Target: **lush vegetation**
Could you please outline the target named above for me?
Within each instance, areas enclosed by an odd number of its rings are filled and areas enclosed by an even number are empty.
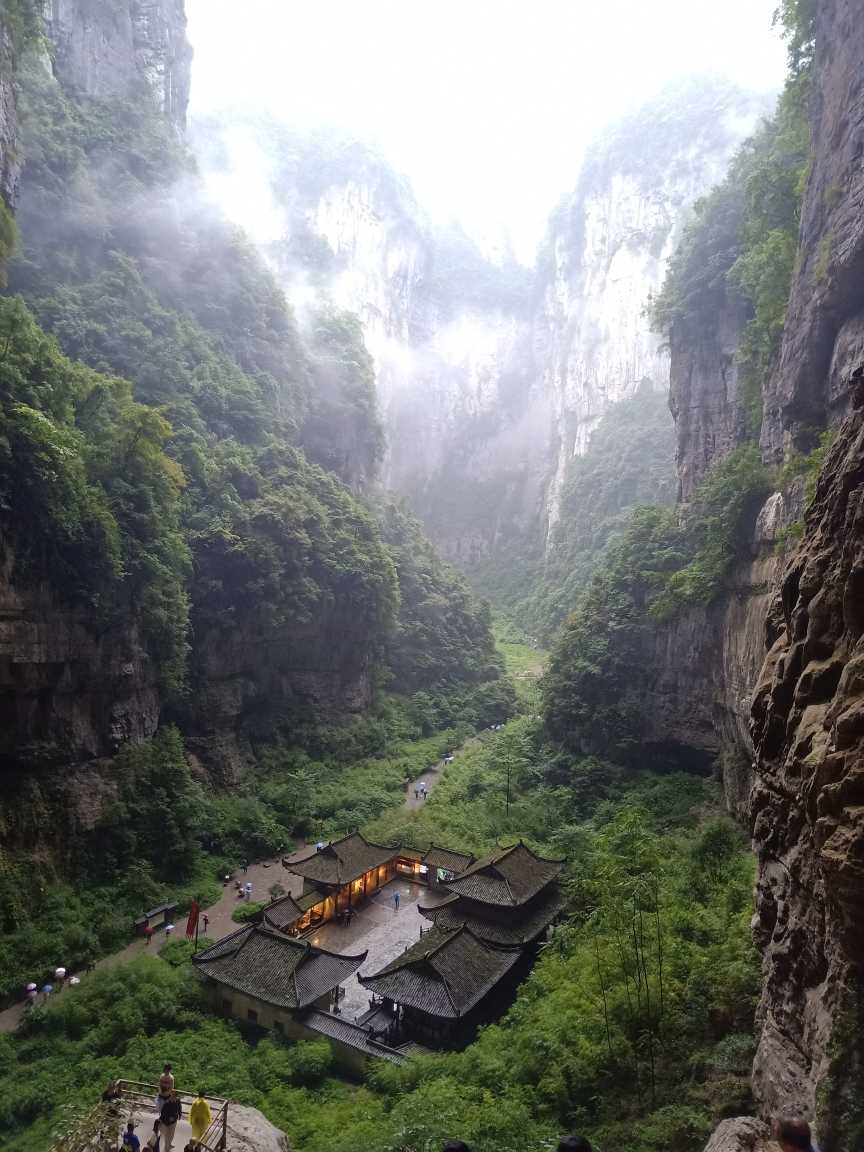
[[[635,751],[644,728],[644,693],[651,676],[650,641],[658,622],[692,606],[707,605],[727,588],[730,575],[747,542],[755,511],[769,490],[767,475],[754,445],[744,445],[713,467],[682,515],[661,506],[636,509],[625,531],[612,540],[555,644],[544,684],[544,715],[549,734],[575,751],[628,758]]]
[[[161,954],[96,974],[32,1014],[23,1032],[0,1039],[0,1137],[11,1152],[36,1152],[73,1099],[85,1110],[96,1087],[116,1074],[151,1079],[165,1058],[173,1061],[180,1083],[256,1105],[288,1132],[299,1152],[436,1148],[446,1137],[461,1136],[480,1152],[523,1152],[574,1126],[606,1145],[634,1152],[698,1149],[716,1118],[750,1107],[747,1078],[756,975],[748,928],[752,866],[734,828],[714,814],[711,788],[705,780],[677,775],[656,777],[590,761],[571,764],[574,786],[555,785],[549,760],[530,721],[522,719],[477,741],[460,754],[421,810],[396,813],[366,827],[368,834],[404,832],[408,841],[460,843],[482,852],[521,833],[539,848],[566,856],[572,919],[554,938],[508,1014],[462,1053],[416,1059],[404,1069],[376,1066],[365,1085],[342,1082],[324,1043],[289,1044],[210,1017],[184,962],[186,941],[172,941]],[[507,812],[505,776],[510,767],[511,805]]]
[[[181,469],[164,451],[171,428],[157,411],[134,402],[127,382],[95,372],[62,356],[54,340],[43,333],[19,299],[0,299],[0,485],[5,538],[14,542],[12,580],[20,586],[50,571],[58,599],[89,606],[101,615],[95,629],[130,622],[141,626],[150,654],[168,682],[176,686],[183,674],[187,612],[185,581],[189,567],[189,551],[180,531],[180,500],[185,481]]]
[[[313,389],[303,427],[303,444],[308,457],[336,475],[354,488],[360,488],[373,478],[384,452],[384,433],[377,414],[374,367],[364,344],[361,323],[355,315],[330,308],[322,309],[312,317],[308,326],[307,342],[312,359]]]
[[[0,864],[0,998],[61,960],[73,968],[127,940],[131,917],[166,896],[214,898],[214,878],[239,861],[286,850],[297,836],[334,836],[361,825],[372,838],[421,846],[433,841],[482,853],[518,837],[565,859],[569,921],[555,933],[511,1010],[464,1051],[374,1068],[364,1084],[341,1081],[326,1043],[290,1044],[211,1016],[188,969],[189,944],[175,939],[156,956],[98,972],[30,1014],[18,1035],[0,1035],[0,1142],[12,1152],[34,1152],[114,1074],[149,1079],[170,1058],[182,1084],[260,1106],[302,1152],[429,1152],[449,1136],[466,1138],[477,1152],[523,1152],[572,1127],[625,1152],[696,1152],[716,1119],[751,1107],[747,1082],[757,971],[749,934],[752,861],[704,778],[632,766],[640,732],[640,655],[657,619],[714,600],[726,587],[767,481],[754,448],[746,444],[713,469],[682,516],[672,512],[671,437],[664,401],[648,387],[608,416],[566,479],[559,527],[540,590],[523,605],[521,619],[534,636],[574,610],[550,658],[540,727],[534,681],[545,656],[511,636],[503,644],[517,693],[492,645],[491,619],[402,509],[368,496],[382,449],[371,364],[354,318],[327,307],[301,331],[250,245],[200,201],[190,159],[145,98],[126,101],[71,100],[42,67],[29,70],[22,93],[25,157],[20,253],[10,271],[15,298],[0,299],[0,511],[16,588],[42,582],[103,627],[132,628],[160,674],[166,719],[155,737],[91,768],[98,816],[81,823],[52,772],[17,772],[4,786]],[[800,172],[797,89],[780,117],[744,155],[738,181],[701,209],[657,308],[663,324],[677,324],[715,291],[743,293],[753,313],[745,354],[755,376],[773,355]],[[232,659],[253,703],[237,715],[247,774],[228,796],[205,786],[198,762],[212,673]],[[427,278],[428,303],[523,305],[530,283],[515,267],[504,285],[461,233],[437,236]],[[278,258],[326,280],[339,262],[298,230]],[[376,158],[340,144],[307,173],[311,189]],[[458,749],[427,803],[410,812],[402,804],[404,783]],[[791,50],[806,75],[807,41],[795,31],[805,0],[786,0]],[[306,146],[283,134],[274,153],[277,170],[307,165]],[[652,120],[655,143],[680,130],[672,114]],[[698,112],[715,131],[723,96]],[[57,750],[32,748],[29,764],[51,764]],[[44,850],[44,824],[53,826],[50,862]],[[519,580],[539,561],[529,548]]]
[[[1,0],[0,5],[0,27],[8,38],[12,54],[12,60],[3,62],[16,67],[23,52],[37,44],[41,31],[40,11],[35,0]]]
[[[700,324],[707,323],[736,300],[742,302],[749,316],[740,345],[741,379],[738,399],[741,439],[758,439],[761,416],[761,388],[777,356],[795,263],[801,206],[809,152],[807,103],[812,52],[814,6],[807,0],[790,0],[779,7],[777,15],[789,42],[790,74],[773,116],[765,120],[735,157],[724,181],[696,205],[694,217],[671,261],[663,289],[651,306],[655,327],[675,340],[688,341]]]
[[[674,502],[677,486],[674,468],[674,429],[665,392],[657,392],[647,380],[634,396],[610,407],[591,436],[586,454],[571,459],[561,494],[559,514],[548,553],[530,595],[512,608],[513,617],[531,634],[550,641],[566,618],[574,610],[608,541],[626,528],[635,507],[648,505],[667,506]]]
[[[88,816],[81,820],[58,767],[93,751],[39,742],[19,749],[0,781],[0,929],[3,933],[0,1000],[58,961],[79,965],[128,941],[131,918],[167,896],[207,894],[224,867],[286,848],[295,836],[354,828],[400,796],[405,777],[418,774],[478,726],[507,719],[516,699],[493,647],[489,615],[403,512],[367,496],[383,448],[371,364],[357,320],[330,307],[313,316],[301,335],[282,295],[250,243],[202,199],[191,159],[148,96],[99,100],[67,94],[43,64],[29,60],[19,78],[23,155],[18,251],[9,270],[9,295],[0,299],[0,523],[11,585],[24,598],[38,587],[46,613],[69,610],[94,651],[129,652],[133,674],[158,685],[163,727],[155,738],[94,766]],[[220,749],[197,740],[224,723],[222,700],[209,693],[214,675],[243,680],[246,694],[231,732],[248,775],[230,798],[202,786],[201,764],[218,773]]]
[[[192,579],[174,557],[164,559],[164,575],[183,582],[191,602],[190,697],[173,705],[183,724],[192,724],[210,666],[201,649],[230,644],[237,634],[280,641],[285,668],[302,661],[346,683],[373,670],[382,684],[390,674],[398,690],[454,697],[500,677],[486,614],[452,572],[442,566],[419,530],[393,509],[377,512],[355,495],[374,475],[382,450],[372,367],[357,320],[330,307],[313,316],[301,337],[281,293],[246,240],[201,199],[189,158],[149,100],[72,100],[43,68],[25,69],[21,103],[25,157],[19,218],[23,250],[11,269],[11,281],[69,356],[132,382],[135,397],[161,432],[178,478],[185,478],[180,541],[192,555]],[[295,740],[309,704],[300,688],[261,701],[262,671],[255,717],[249,717],[257,741]],[[506,691],[495,688],[472,708],[507,710]],[[468,698],[451,705],[444,725],[473,707]],[[185,609],[172,615],[177,638],[184,639]],[[414,641],[434,637],[426,652]]]

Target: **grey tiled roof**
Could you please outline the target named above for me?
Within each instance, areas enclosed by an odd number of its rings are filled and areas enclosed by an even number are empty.
[[[291,895],[286,895],[275,900],[262,910],[263,923],[268,926],[281,929],[285,928],[297,920],[303,915],[303,911]]]
[[[485,904],[509,907],[515,907],[527,902],[559,875],[563,867],[563,862],[542,859],[521,842],[503,849],[469,866],[459,875],[448,881],[442,881],[442,888]]]
[[[474,855],[454,851],[431,844],[429,849],[422,858],[422,862],[430,867],[440,867],[457,873],[461,872],[471,864],[475,859]]]
[[[479,938],[495,947],[516,947],[533,942],[555,918],[564,906],[565,900],[557,882],[552,882],[536,900],[527,905],[505,910],[495,907],[489,909],[461,897],[454,897],[437,906],[417,908],[421,914],[443,930],[451,930],[464,924]]]
[[[399,957],[376,973],[357,977],[363,985],[378,995],[442,1018],[455,1019],[471,1011],[519,959],[519,952],[492,950],[464,927],[446,932],[436,926],[429,929],[420,940]]]
[[[295,898],[289,894],[273,901],[262,910],[262,918],[265,925],[282,930],[288,927],[302,916],[310,907],[323,902],[326,898],[324,893],[317,891],[312,891]]]
[[[318,883],[334,886],[341,886],[358,878],[371,869],[387,862],[399,855],[399,850],[370,843],[358,831],[339,840],[332,842],[319,851],[290,865],[290,871]]]
[[[302,1017],[302,1023],[308,1028],[365,1054],[383,1059],[396,1064],[403,1064],[408,1053],[382,1044],[372,1039],[367,1030],[343,1018],[318,1010],[312,1009]]]
[[[206,976],[233,989],[275,1006],[285,1008],[303,1008],[345,981],[366,959],[367,953],[345,956],[319,949],[308,943],[297,941],[261,925],[249,924],[193,957],[194,966]]]

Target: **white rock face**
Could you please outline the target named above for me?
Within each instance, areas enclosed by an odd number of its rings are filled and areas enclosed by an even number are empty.
[[[189,91],[191,48],[186,38],[186,18],[183,0],[118,0],[109,4],[94,4],[79,0],[45,0],[44,14],[47,37],[51,41],[57,74],[68,86],[96,97],[133,95],[141,78],[146,81],[158,106],[169,120],[180,128],[185,125]]]
[[[631,397],[644,378],[660,391],[668,388],[669,356],[651,329],[646,310],[652,296],[661,289],[666,269],[694,201],[723,176],[736,135],[729,136],[713,149],[697,148],[685,139],[678,153],[671,155],[656,179],[646,180],[643,173],[620,172],[608,167],[599,181],[584,178],[564,220],[556,219],[550,232],[551,276],[544,289],[539,323],[546,333],[544,385],[550,395],[558,447],[547,498],[547,532],[558,518],[560,494],[570,459],[585,452],[593,430],[609,406]]]
[[[667,96],[614,130],[588,156],[579,185],[553,217],[536,271],[486,261],[465,238],[435,227],[419,208],[407,183],[361,145],[329,142],[320,153],[295,140],[284,152],[309,158],[273,180],[290,234],[308,233],[326,246],[322,265],[297,269],[289,260],[273,263],[299,313],[323,295],[360,316],[377,373],[379,406],[388,436],[382,483],[406,497],[446,556],[470,563],[530,534],[535,549],[558,520],[561,489],[572,457],[584,453],[593,431],[608,407],[632,395],[646,377],[658,391],[668,388],[669,361],[644,312],[651,296],[661,288],[667,263],[695,200],[723,176],[732,151],[752,127],[761,103],[732,90],[698,84]],[[268,151],[279,156],[278,140]]]
[[[409,326],[416,288],[422,278],[426,251],[419,232],[406,228],[405,208],[411,213],[413,205],[400,206],[401,212],[383,201],[372,186],[352,181],[325,189],[318,201],[307,210],[306,219],[313,232],[325,240],[343,268],[330,285],[330,291],[336,305],[359,314],[363,322],[367,346],[377,361],[389,340],[410,342]]]
[[[270,1123],[257,1109],[232,1103],[229,1108],[228,1129],[228,1152],[291,1152],[291,1146],[285,1133]]]

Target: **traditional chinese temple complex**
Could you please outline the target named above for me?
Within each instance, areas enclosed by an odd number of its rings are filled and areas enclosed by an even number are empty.
[[[263,910],[263,921],[267,926],[292,935],[301,935],[363,903],[366,899],[398,876],[434,887],[465,869],[475,858],[470,855],[432,846],[427,852],[376,845],[356,832],[318,848],[304,860],[290,863],[290,871],[303,878],[303,892],[299,897],[285,896],[275,901]]]
[[[450,930],[433,927],[423,934],[420,940],[395,960],[374,974],[359,977],[360,983],[372,992],[380,1005],[379,1015],[387,1022],[386,1034],[391,1037],[408,1037],[433,1046],[445,1045],[463,1035],[481,1020],[485,999],[516,967],[523,954],[518,950],[503,951],[490,948],[464,925]]]
[[[311,1007],[330,1008],[335,990],[362,965],[368,954],[346,955],[337,954],[291,938],[262,925],[248,924],[193,957],[193,963],[211,990],[214,1006],[223,1014],[284,1031],[288,1016]]]
[[[541,937],[560,915],[564,901],[558,884],[563,862],[542,858],[520,842],[481,859],[433,844],[427,851],[379,846],[355,832],[285,866],[302,879],[302,894],[277,898],[260,912],[258,923],[248,925],[193,958],[196,968],[212,989],[214,1007],[225,1014],[296,1035],[311,1031],[362,1054],[400,1060],[411,1046],[458,1046],[478,1024],[500,1012],[518,980],[527,973]],[[372,936],[355,937],[355,954],[343,955],[303,940],[328,920],[344,919],[396,878],[426,885],[439,901],[415,906],[410,915],[431,921],[418,940],[381,965],[382,956],[356,950]],[[355,977],[372,994],[368,1009],[351,1018],[340,1013],[340,986]],[[399,901],[394,901],[387,915],[399,916]],[[362,974],[358,970],[367,962],[372,969]]]
[[[448,893],[447,899],[433,907],[419,910],[440,929],[449,930],[465,927],[478,939],[492,947],[503,949],[521,948],[536,942],[560,914],[564,901],[558,882],[563,862],[543,859],[520,842],[468,866],[457,875],[441,881],[440,890]]]

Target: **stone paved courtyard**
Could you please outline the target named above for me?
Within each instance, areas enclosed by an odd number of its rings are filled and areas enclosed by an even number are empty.
[[[350,927],[331,921],[307,938],[313,943],[329,950],[346,954],[355,954],[368,949],[368,957],[359,971],[365,975],[376,971],[398,956],[419,939],[421,928],[428,930],[432,924],[418,912],[418,901],[427,906],[436,902],[436,895],[425,886],[397,878],[389,883],[355,911]],[[345,985],[345,998],[340,1003],[341,1015],[352,1022],[369,1008],[370,992],[359,984],[356,973]],[[400,897],[399,910],[395,909],[394,894],[397,890]]]

